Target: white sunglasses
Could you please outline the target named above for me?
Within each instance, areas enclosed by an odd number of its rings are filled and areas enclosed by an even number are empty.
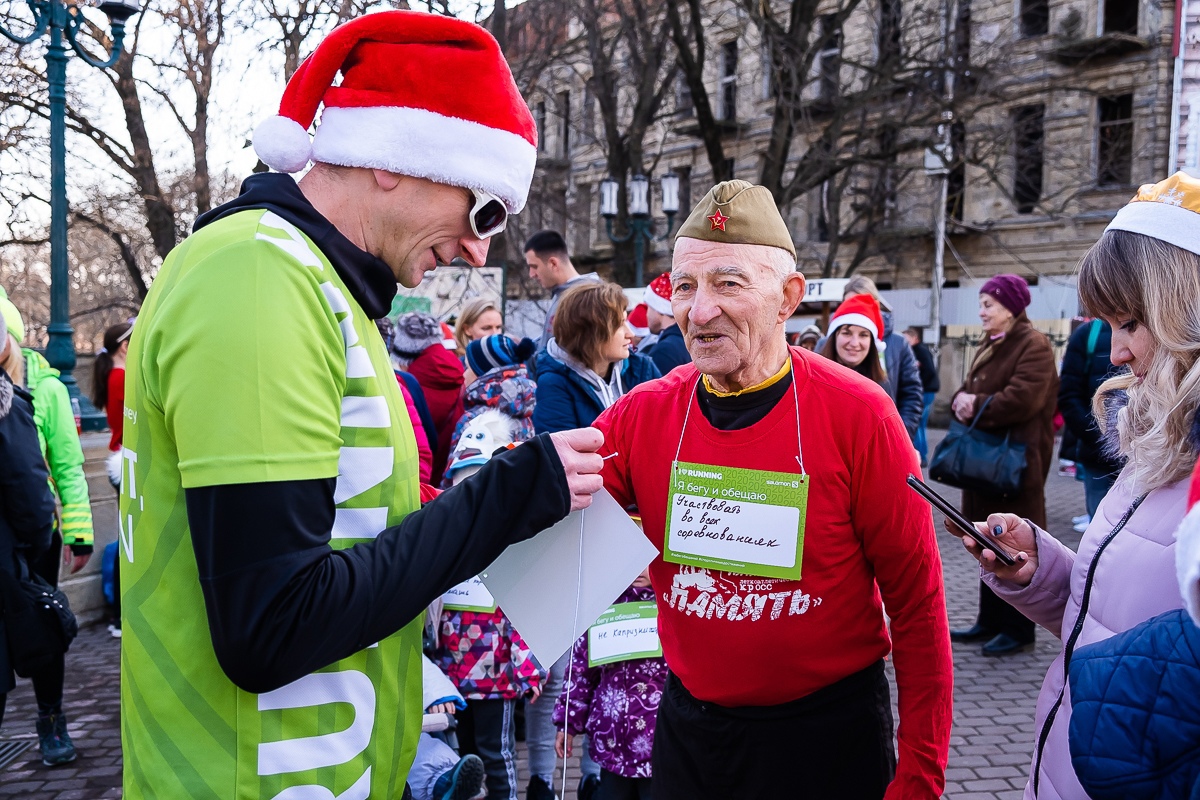
[[[470,225],[475,235],[481,240],[489,238],[505,230],[508,216],[507,208],[501,200],[491,193],[477,189],[471,189],[475,199],[474,204],[469,215]]]

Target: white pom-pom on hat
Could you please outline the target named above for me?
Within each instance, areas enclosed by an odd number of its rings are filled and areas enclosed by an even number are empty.
[[[256,126],[252,138],[254,150],[260,159],[271,168],[283,173],[295,173],[304,169],[312,158],[312,141],[307,131],[296,121],[286,116],[276,115],[266,119]]]

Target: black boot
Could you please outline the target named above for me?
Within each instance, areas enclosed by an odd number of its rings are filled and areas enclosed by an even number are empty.
[[[1026,641],[1019,640],[1007,634],[999,634],[986,643],[982,649],[982,655],[995,657],[1008,655],[1032,649],[1034,645],[1034,639]]]
[[[595,775],[584,775],[581,779],[577,793],[578,800],[593,800],[598,790],[600,782],[599,776]]]
[[[995,637],[997,632],[993,629],[987,628],[977,623],[971,627],[966,629],[952,630],[950,636],[952,642],[969,643],[987,641]]]
[[[556,796],[552,788],[538,774],[531,777],[526,793],[526,800],[557,800]]]

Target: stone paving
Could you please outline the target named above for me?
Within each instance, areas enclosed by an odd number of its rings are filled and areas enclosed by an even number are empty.
[[[957,800],[1019,800],[1026,781],[1034,732],[1034,703],[1043,675],[1060,647],[1059,641],[1040,629],[1035,650],[1002,659],[983,658],[977,645],[955,645],[955,710],[945,797]],[[119,641],[111,638],[102,624],[83,630],[69,653],[66,702],[71,732],[81,756],[72,764],[53,769],[42,766],[35,745],[0,773],[0,797],[19,797],[31,800],[85,800],[120,797],[121,750],[118,717]],[[977,572],[975,563],[958,541],[943,532],[938,519],[951,627],[966,627],[973,622],[977,607]],[[1047,490],[1050,532],[1074,548],[1080,536],[1071,530],[1071,517],[1084,512],[1082,484],[1052,473]],[[10,740],[33,740],[34,701],[28,681],[22,681],[10,696],[0,743]],[[578,773],[577,759],[571,759],[566,800],[574,800]],[[520,770],[522,791],[528,777],[522,744]],[[948,489],[943,492],[957,504],[957,492]]]

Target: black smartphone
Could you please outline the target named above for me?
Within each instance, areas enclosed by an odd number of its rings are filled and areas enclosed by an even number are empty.
[[[972,538],[983,547],[993,552],[999,562],[1006,566],[1012,566],[1017,563],[1009,554],[1003,545],[989,534],[979,532],[977,528],[946,500],[921,480],[910,474],[907,478],[908,485],[925,499],[955,525]]]

